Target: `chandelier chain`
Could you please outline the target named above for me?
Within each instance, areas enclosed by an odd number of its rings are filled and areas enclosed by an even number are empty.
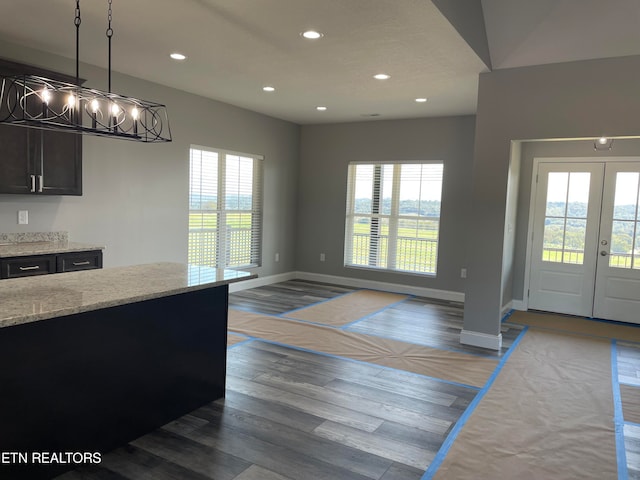
[[[80,0],[76,0],[75,16],[74,23],[76,30],[76,84],[79,85],[79,32],[81,23]]]
[[[107,15],[108,22],[108,27],[106,33],[107,37],[109,38],[113,36],[113,30],[111,25],[112,21],[112,0],[108,0],[108,17]]]
[[[76,0],[75,16],[74,23],[76,27],[79,27],[81,23],[80,4],[80,0]]]
[[[108,21],[108,27],[106,31],[106,35],[108,39],[108,92],[111,93],[111,75],[112,67],[111,63],[112,51],[112,38],[113,34],[112,23],[112,0],[108,0],[108,13],[107,17]]]

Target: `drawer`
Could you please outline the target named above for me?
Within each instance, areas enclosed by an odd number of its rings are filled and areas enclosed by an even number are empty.
[[[60,254],[57,255],[57,272],[67,272],[102,268],[102,253],[101,249],[96,251],[77,252]]]
[[[37,255],[39,256],[21,257],[16,257],[0,260],[1,271],[0,278],[5,279],[56,273],[56,255]]]

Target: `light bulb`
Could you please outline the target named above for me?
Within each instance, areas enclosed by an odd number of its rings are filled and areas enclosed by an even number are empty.
[[[70,108],[74,108],[76,100],[74,95],[73,94],[69,94],[67,101],[68,105]]]
[[[139,110],[135,107],[133,107],[131,111],[131,115],[133,119],[133,120],[137,120],[139,117]]]
[[[46,88],[45,87],[42,91],[41,95],[42,101],[48,105],[49,101],[50,101],[51,95],[50,91]]]
[[[115,116],[116,116],[120,113],[120,109],[118,105],[115,103],[113,103],[111,107],[111,113]]]
[[[96,114],[99,109],[99,103],[97,99],[93,99],[91,103],[91,105],[92,113]]]
[[[313,30],[309,30],[302,33],[301,34],[304,38],[313,40],[321,38],[324,35],[321,33]]]
[[[598,139],[598,143],[602,145],[603,145],[607,144],[608,140],[606,137],[602,137]]]

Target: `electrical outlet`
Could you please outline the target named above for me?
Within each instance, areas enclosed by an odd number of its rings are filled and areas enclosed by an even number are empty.
[[[323,262],[325,261],[325,253],[321,253],[320,256],[320,261]]]
[[[467,270],[466,268],[462,268],[460,274],[461,278],[467,278]]]
[[[18,213],[18,224],[23,225],[27,225],[28,223],[28,211],[26,210],[19,210]]]
[[[279,253],[275,253],[274,261],[277,262],[279,262],[280,258],[280,254]]]

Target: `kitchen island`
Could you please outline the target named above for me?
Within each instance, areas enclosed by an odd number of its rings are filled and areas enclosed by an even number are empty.
[[[88,455],[97,452],[102,454],[224,395],[225,384],[228,283],[256,277],[250,273],[168,263],[159,263],[3,280],[0,284],[0,478],[48,478],[77,466],[73,459],[96,459]],[[48,451],[50,456],[37,455]]]

